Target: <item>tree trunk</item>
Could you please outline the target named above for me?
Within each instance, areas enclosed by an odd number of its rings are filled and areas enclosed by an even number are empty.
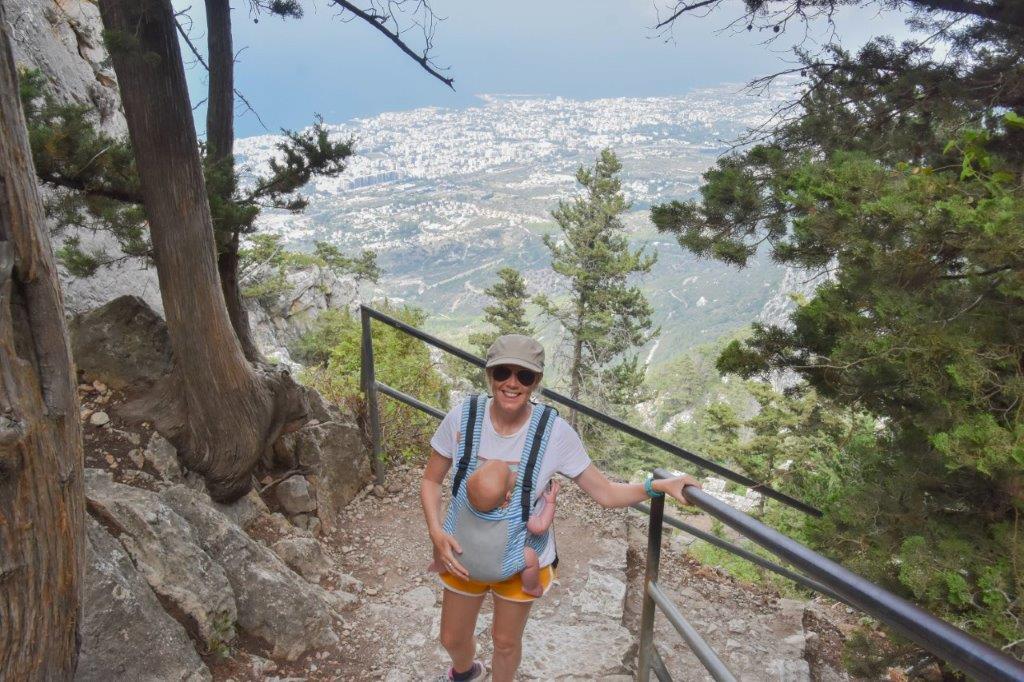
[[[101,0],[100,6],[138,168],[143,199],[149,221],[158,277],[175,363],[170,379],[158,388],[148,405],[154,423],[177,447],[185,465],[204,474],[211,495],[222,502],[236,499],[250,489],[252,470],[287,424],[306,418],[301,391],[284,371],[248,364],[228,316],[216,267],[216,249],[209,207],[170,0]]]
[[[262,361],[262,356],[253,338],[247,311],[245,307],[239,284],[239,233],[234,233],[226,243],[220,246],[217,263],[221,280],[222,292],[232,325],[246,358],[253,362]]]
[[[55,262],[46,227],[19,96],[14,61],[7,33],[8,20],[0,3],[0,680],[69,680],[77,667],[82,578],[84,571],[84,499],[82,473],[82,440],[73,368]]]
[[[234,88],[233,81],[234,59],[231,28],[230,5],[228,0],[206,0],[207,33],[209,77],[207,108],[207,153],[210,160],[216,163],[229,159],[233,165],[234,131],[233,127],[234,105]]]
[[[207,151],[208,161],[228,172],[234,173],[233,143],[234,89],[233,80],[234,60],[229,0],[206,0],[207,33],[209,76],[207,108]],[[252,335],[248,316],[240,290],[238,270],[239,233],[218,234],[218,268],[224,298],[230,320],[246,358],[254,362],[262,359]]]
[[[578,401],[582,387],[582,339],[578,337],[574,339],[572,358],[570,366],[570,397],[574,400]],[[578,412],[574,409],[570,411],[568,423],[569,422],[573,429],[578,430]]]

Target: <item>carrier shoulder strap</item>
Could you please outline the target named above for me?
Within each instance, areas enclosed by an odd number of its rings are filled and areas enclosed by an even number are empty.
[[[471,460],[476,427],[477,415],[479,408],[479,395],[470,396],[468,420],[463,439],[463,453],[458,463],[456,472],[453,480],[452,497],[454,498],[458,493],[460,485],[465,477]]]
[[[543,410],[539,419],[538,425],[531,444],[523,479],[521,499],[522,521],[527,522],[529,518],[532,505],[533,474],[541,447],[545,440],[544,436],[551,414],[556,411],[549,406],[542,406]]]

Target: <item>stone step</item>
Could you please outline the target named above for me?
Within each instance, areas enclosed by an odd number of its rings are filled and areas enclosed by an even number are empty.
[[[561,680],[630,679],[629,660],[634,642],[633,634],[621,624],[627,578],[625,517],[622,513],[611,514],[600,526],[587,522],[585,514],[572,513],[576,504],[594,506],[592,502],[565,495],[556,521],[559,561],[556,583],[545,597],[537,602],[527,624],[523,640],[524,655],[518,679],[556,679]],[[391,682],[411,682],[442,674],[448,665],[447,656],[438,643],[441,589],[435,581],[404,591],[399,590],[380,602],[366,605],[361,611],[379,625],[384,643],[383,650],[390,652],[385,679]],[[490,626],[493,607],[489,596],[485,601],[477,625],[478,656],[489,665],[492,651]],[[396,618],[396,609],[401,609],[402,618]]]

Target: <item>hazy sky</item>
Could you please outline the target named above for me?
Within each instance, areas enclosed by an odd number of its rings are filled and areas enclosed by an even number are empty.
[[[680,95],[695,87],[742,82],[785,66],[797,35],[785,36],[770,46],[759,44],[768,36],[756,32],[720,31],[739,12],[740,2],[728,2],[725,10],[706,18],[689,17],[677,22],[673,40],[667,43],[650,28],[657,22],[652,0],[521,0],[512,3],[483,0],[430,0],[438,14],[448,18],[436,27],[434,60],[455,80],[455,93],[429,75],[378,32],[360,20],[341,22],[332,4],[305,1],[306,15],[298,21],[264,17],[255,24],[248,14],[248,2],[236,1],[233,16],[235,49],[239,52],[235,86],[250,100],[270,130],[304,127],[319,112],[329,123],[424,106],[459,107],[476,103],[475,94],[494,93],[553,95],[582,99],[623,96]],[[875,34],[908,35],[901,16],[862,9],[845,9],[836,22],[843,45],[854,48]],[[205,50],[203,2],[191,4],[192,39]],[[197,64],[188,72],[194,102],[205,98],[206,74]],[[265,132],[253,115],[240,113],[235,131],[241,137]],[[198,133],[203,136],[203,112],[197,109]],[[179,11],[189,4],[174,0]]]

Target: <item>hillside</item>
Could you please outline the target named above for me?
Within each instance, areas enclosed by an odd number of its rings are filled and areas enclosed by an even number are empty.
[[[355,138],[357,154],[341,178],[313,181],[306,191],[311,205],[301,217],[268,211],[261,216],[260,228],[281,234],[294,249],[324,239],[353,252],[366,248],[376,250],[385,275],[374,295],[411,303],[430,311],[429,329],[460,342],[480,320],[484,290],[494,279],[497,268],[510,265],[522,270],[531,291],[558,295],[558,285],[540,236],[556,228],[549,214],[558,201],[575,194],[574,168],[592,163],[599,149],[610,145],[623,162],[623,186],[634,207],[627,219],[636,244],[647,244],[660,258],[644,285],[663,330],[662,338],[645,350],[649,362],[659,364],[690,347],[713,340],[767,314],[776,319],[787,308],[787,292],[803,286],[800,278],[762,257],[743,271],[693,258],[668,237],[656,234],[646,215],[651,203],[693,195],[702,171],[729,147],[727,142],[766,117],[785,92],[761,99],[739,94],[737,86],[723,86],[672,98],[622,98],[585,101],[485,95],[480,106],[460,110],[432,108],[386,114],[331,127],[335,135]],[[248,179],[273,153],[277,135],[240,139],[235,148]],[[550,349],[555,345],[554,329],[541,332]]]

